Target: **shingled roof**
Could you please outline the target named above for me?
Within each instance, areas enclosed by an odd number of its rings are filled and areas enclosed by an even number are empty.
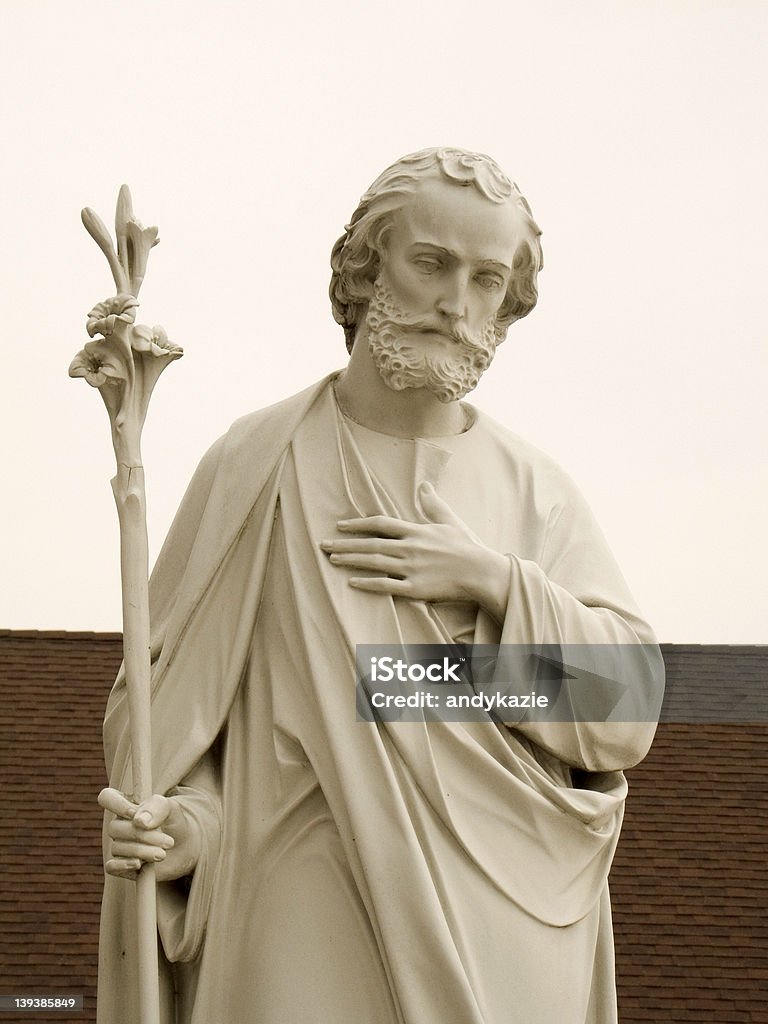
[[[768,1023],[768,880],[766,846],[768,814],[768,722],[661,724],[650,757],[629,773],[630,793],[622,838],[611,875],[622,1024],[696,1021],[705,1024]],[[101,748],[101,722],[106,698],[121,657],[119,634],[0,631],[0,773],[3,811],[0,820],[0,994],[84,994],[86,1008],[72,1020],[95,1021],[95,988],[101,879],[100,813],[94,798],[105,782]],[[710,691],[725,693],[749,680],[768,686],[768,648],[664,645],[672,692],[686,695],[706,680]],[[67,1014],[36,1014],[22,1019],[61,1022]]]
[[[709,1024],[768,1021],[768,721],[722,725],[661,723],[648,758],[628,774],[630,790],[623,830],[611,874],[621,1020],[623,1024],[696,1021]],[[746,681],[768,688],[768,648],[663,645],[670,690],[688,689],[697,685],[727,694],[730,687],[743,688]]]

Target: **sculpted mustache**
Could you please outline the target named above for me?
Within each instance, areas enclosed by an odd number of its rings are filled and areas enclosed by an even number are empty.
[[[425,319],[410,317],[396,318],[388,316],[387,323],[402,331],[404,330],[440,334],[459,344],[471,349],[478,349],[485,350],[487,347],[481,335],[475,336],[461,324],[447,325],[436,325]]]

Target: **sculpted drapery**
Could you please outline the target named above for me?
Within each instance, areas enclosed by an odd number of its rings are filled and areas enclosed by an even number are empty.
[[[173,990],[179,989],[179,1019],[197,1024],[292,1024],[307,1020],[380,1024],[486,1024],[510,1020],[546,1024],[605,1024],[615,1019],[612,940],[606,878],[619,833],[626,785],[621,769],[641,760],[652,738],[653,726],[576,723],[366,723],[355,718],[354,649],[360,643],[439,643],[459,638],[477,642],[642,644],[643,661],[631,683],[649,707],[657,701],[661,676],[650,630],[638,614],[597,527],[573,485],[547,458],[478,412],[463,435],[426,441],[389,438],[360,427],[341,416],[328,380],[281,404],[240,421],[205,457],[182,505],[153,575],[153,734],[155,789],[175,795],[206,837],[192,883],[160,885],[165,1020],[173,1021]],[[436,606],[355,591],[318,548],[339,518],[382,512],[413,520],[420,515],[414,487],[426,478],[485,543],[510,555],[510,593],[504,627],[469,606]],[[132,883],[107,877],[103,909],[99,1009],[101,1024],[133,1020]],[[130,763],[123,681],[118,678],[106,712],[105,747],[112,787],[129,790]]]

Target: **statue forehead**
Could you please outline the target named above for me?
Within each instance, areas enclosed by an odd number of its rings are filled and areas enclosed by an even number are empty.
[[[386,241],[387,247],[425,243],[434,245],[473,259],[495,259],[511,267],[513,254],[526,232],[530,233],[516,203],[509,199],[502,202],[494,202],[485,197],[475,187],[457,184],[438,177],[431,177],[423,179],[395,214]]]

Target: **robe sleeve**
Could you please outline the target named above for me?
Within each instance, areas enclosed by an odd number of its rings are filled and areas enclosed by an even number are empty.
[[[158,928],[167,960],[174,962],[187,962],[196,959],[202,948],[221,844],[222,828],[221,784],[219,763],[215,750],[211,749],[203,757],[196,767],[180,784],[168,792],[167,796],[177,802],[192,828],[196,829],[201,839],[201,850],[199,859],[192,875],[188,878],[158,884]]]
[[[510,553],[510,590],[500,643],[507,645],[542,645],[543,655],[559,649],[559,662],[567,667],[565,672],[557,671],[557,684],[550,683],[552,718],[534,721],[526,711],[519,720],[504,722],[570,766],[593,772],[621,770],[637,763],[646,755],[655,732],[664,686],[663,660],[652,630],[639,613],[603,535],[581,495],[570,484],[571,494],[552,508],[541,554],[535,562]],[[553,662],[551,658],[543,657],[539,663]]]

